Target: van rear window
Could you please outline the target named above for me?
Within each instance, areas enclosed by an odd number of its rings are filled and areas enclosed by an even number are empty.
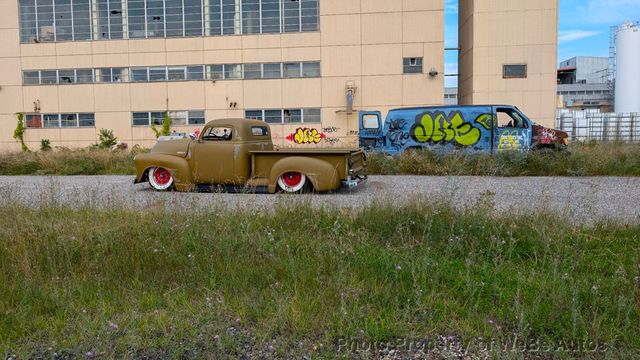
[[[253,136],[268,136],[268,128],[266,127],[259,126],[255,126],[251,128],[251,131]]]

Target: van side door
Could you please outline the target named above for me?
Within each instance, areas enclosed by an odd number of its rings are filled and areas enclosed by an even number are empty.
[[[532,125],[526,117],[515,108],[511,107],[502,107],[498,106],[494,108],[494,129],[493,152],[512,151],[518,151],[525,152],[529,150],[531,146],[532,129]]]
[[[371,151],[382,151],[384,147],[384,138],[382,128],[382,120],[380,111],[364,111],[359,113],[359,147]]]

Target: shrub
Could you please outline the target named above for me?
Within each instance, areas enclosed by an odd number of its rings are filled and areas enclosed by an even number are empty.
[[[50,151],[51,149],[51,144],[49,139],[41,139],[40,144],[40,150],[43,151]]]
[[[24,138],[24,134],[26,130],[24,122],[24,113],[17,113],[17,124],[15,129],[14,132],[13,138],[17,140],[20,143],[22,151],[26,152],[30,151],[26,144],[25,143]]]
[[[161,136],[167,136],[171,134],[171,130],[172,120],[168,113],[169,112],[165,112],[165,116],[163,120],[162,127],[159,131],[154,124],[151,125],[151,129],[152,129],[156,137],[157,138]]]
[[[100,149],[108,149],[117,144],[117,137],[113,134],[113,130],[107,129],[100,129],[99,132],[99,143],[95,144],[94,147],[96,147]]]

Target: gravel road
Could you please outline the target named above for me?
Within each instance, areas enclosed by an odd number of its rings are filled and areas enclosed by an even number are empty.
[[[417,200],[436,201],[446,201],[459,208],[475,206],[480,198],[484,203],[491,202],[498,213],[528,213],[538,210],[561,214],[576,222],[591,222],[595,220],[613,220],[628,223],[640,223],[640,178],[595,177],[584,178],[534,177],[513,178],[475,177],[371,176],[368,182],[356,190],[343,190],[333,194],[293,195],[208,193],[161,193],[153,191],[147,184],[133,185],[131,176],[0,176],[0,204],[15,203],[31,206],[42,204],[53,204],[76,207],[149,209],[154,208],[164,208],[179,211],[217,210],[225,208],[266,211],[282,206],[307,202],[316,206],[331,206],[356,210],[375,201],[397,205]]]

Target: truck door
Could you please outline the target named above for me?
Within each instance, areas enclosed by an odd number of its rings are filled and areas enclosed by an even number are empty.
[[[197,184],[234,184],[235,149],[239,147],[238,141],[235,137],[234,129],[230,126],[215,126],[213,127],[205,128],[198,141],[192,142],[191,149],[191,168],[193,172],[193,178]]]
[[[371,150],[382,151],[384,144],[384,137],[382,133],[382,127],[381,112],[377,111],[371,112],[359,112],[359,147],[360,147],[366,150]]]
[[[510,151],[519,151],[524,152],[530,150],[532,131],[532,127],[530,121],[515,108],[511,107],[495,107],[494,116],[494,131],[493,152]]]

